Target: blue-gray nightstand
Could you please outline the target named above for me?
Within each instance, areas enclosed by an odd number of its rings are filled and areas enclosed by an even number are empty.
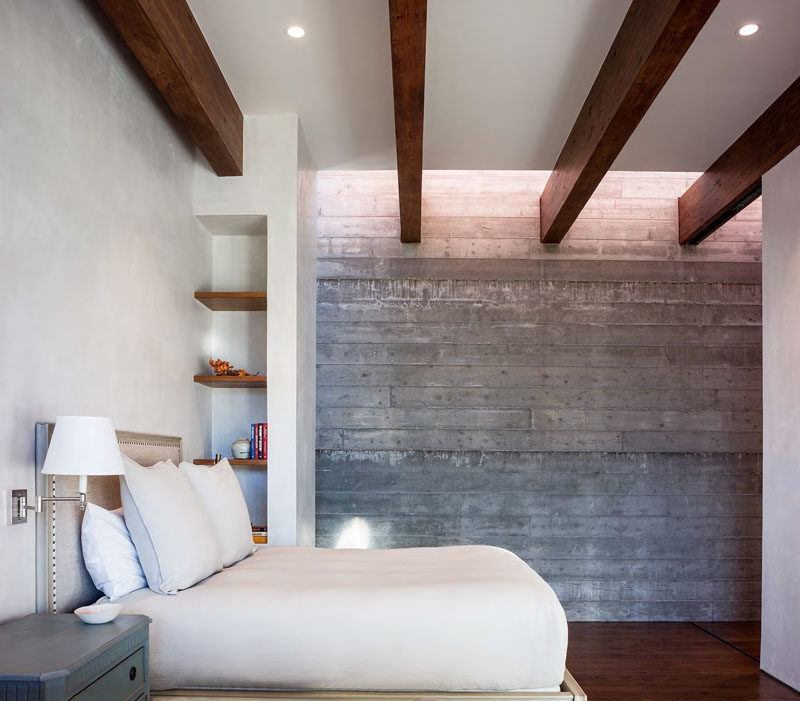
[[[0,701],[22,700],[27,701],[149,701],[149,618],[141,615],[120,615],[113,622],[97,625],[85,624],[72,614],[33,614],[0,626]]]

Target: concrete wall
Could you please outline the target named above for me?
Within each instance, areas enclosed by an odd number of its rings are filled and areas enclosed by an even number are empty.
[[[6,0],[0,4],[0,62],[5,70],[0,86],[0,212],[3,220],[0,229],[0,361],[0,446],[0,488],[34,488],[34,423],[70,413],[109,415],[120,429],[182,435],[187,456],[209,451],[210,400],[189,380],[210,351],[208,318],[192,297],[194,290],[210,285],[210,239],[197,223],[192,210],[193,145],[188,142],[126,48],[115,38],[93,3],[80,0]],[[24,526],[0,526],[0,621],[34,611],[34,520]]]
[[[799,148],[763,177],[764,207],[764,451],[763,610],[761,665],[763,669],[796,689],[800,689],[800,538],[800,443],[797,436],[800,431],[800,372],[797,367],[800,354],[800,202],[800,149]]]
[[[572,619],[730,619],[758,617],[760,593],[761,468],[760,201],[754,204],[700,247],[681,249],[677,241],[677,197],[692,179],[692,174],[610,174],[561,246],[543,246],[538,241],[538,198],[546,173],[426,173],[422,245],[400,244],[395,177],[390,173],[319,173],[317,532],[319,545],[403,546],[482,542],[510,548],[529,562],[554,586]]]

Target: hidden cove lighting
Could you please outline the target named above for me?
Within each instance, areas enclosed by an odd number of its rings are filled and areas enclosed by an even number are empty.
[[[747,37],[752,35],[759,31],[760,26],[756,23],[746,23],[737,30],[737,34],[742,37]]]
[[[292,38],[298,39],[305,36],[305,32],[304,28],[298,25],[292,25],[285,30],[287,35]]]

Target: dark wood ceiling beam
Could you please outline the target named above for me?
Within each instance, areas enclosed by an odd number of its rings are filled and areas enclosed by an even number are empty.
[[[684,244],[698,244],[715,230],[761,194],[761,179],[764,174],[800,145],[800,78],[798,78],[692,185],[679,199],[679,243]]]
[[[718,4],[718,0],[633,0],[616,37],[559,156],[540,198],[541,242],[557,243],[562,240],[605,175],[654,100]]]
[[[421,241],[421,217],[424,105],[427,0],[389,0],[389,6],[396,142],[400,215],[401,225],[401,241],[405,243],[416,243]]]
[[[185,0],[96,0],[100,6],[187,130],[216,173],[221,176],[241,175],[243,159],[243,115],[210,49]]]

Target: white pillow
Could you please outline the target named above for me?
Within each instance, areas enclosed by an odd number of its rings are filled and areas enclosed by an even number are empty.
[[[149,468],[142,467],[128,457],[122,456],[126,472],[120,479],[124,516],[150,588],[159,593],[171,594],[191,586],[222,569],[222,560],[218,541],[200,502],[187,479],[171,461],[161,462]]]
[[[91,503],[87,503],[81,527],[81,541],[85,566],[97,589],[101,591],[112,601],[136,590],[146,587],[147,583],[135,548],[124,520],[121,509],[110,511]]]
[[[212,466],[199,466],[184,462],[180,466],[180,470],[188,479],[201,502],[205,512],[213,527],[221,547],[223,563],[226,568],[252,554],[255,550],[252,534],[252,526],[247,507],[240,485],[227,458]]]

